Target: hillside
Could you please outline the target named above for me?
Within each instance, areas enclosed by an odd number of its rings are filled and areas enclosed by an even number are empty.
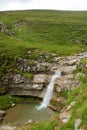
[[[29,47],[34,47],[41,48],[48,51],[57,53],[60,55],[72,55],[75,53],[77,53],[86,50],[85,48],[87,43],[87,35],[86,37],[87,29],[87,25],[86,18],[87,12],[73,12],[55,11],[16,11],[12,12],[0,12],[0,28],[2,28],[2,24],[4,24],[7,30],[7,32],[3,30],[0,29],[2,33],[0,33],[0,51],[5,51],[5,48],[8,55],[15,55],[16,53],[16,56],[22,52],[22,54],[24,50]]]
[[[55,86],[55,91],[57,95],[57,101],[59,97],[64,99],[59,105],[59,102],[53,100],[52,103],[57,109],[60,104],[61,109],[57,111],[57,114],[51,119],[45,122],[40,123],[36,123],[27,125],[19,129],[28,130],[58,130],[73,130],[75,125],[76,120],[80,119],[81,123],[77,126],[83,129],[81,130],[87,130],[86,111],[87,107],[86,102],[87,93],[86,95],[87,85],[87,73],[86,75],[87,69],[87,54],[83,53],[87,51],[87,12],[69,11],[63,11],[41,10],[28,10],[26,11],[16,11],[0,12],[0,109],[6,109],[12,106],[12,102],[20,102],[24,101],[24,98],[14,98],[16,97],[9,98],[8,93],[12,95],[29,96],[33,96],[42,98],[42,90],[46,89],[47,86],[50,81],[50,78],[54,72],[59,66],[62,70],[62,75],[59,80],[56,81]],[[71,117],[68,123],[64,124],[60,121],[60,113],[68,111],[67,110],[71,113]],[[60,83],[61,91],[58,91],[58,83]],[[69,104],[74,102],[74,106]],[[28,100],[34,101],[34,99],[30,99]],[[69,84],[67,86],[66,80]],[[71,91],[74,87],[75,89]],[[83,56],[83,58],[80,57]],[[67,102],[62,102],[65,101]]]

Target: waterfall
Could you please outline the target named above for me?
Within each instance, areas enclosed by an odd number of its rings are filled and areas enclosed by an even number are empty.
[[[60,77],[61,73],[60,69],[59,71],[58,69],[55,73],[55,75],[53,75],[50,82],[48,86],[45,94],[42,102],[40,106],[37,107],[37,110],[40,110],[47,107],[49,104],[52,97],[53,90],[54,86],[55,79],[59,77]]]

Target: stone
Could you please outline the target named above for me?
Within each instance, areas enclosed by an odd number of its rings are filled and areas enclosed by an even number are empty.
[[[53,105],[49,105],[49,109],[50,108],[55,111],[57,111],[57,107]]]
[[[5,111],[1,110],[0,111],[0,117],[2,117],[7,113]]]
[[[67,63],[67,60],[64,64],[64,65],[71,66],[75,65],[78,61],[78,59],[74,59],[69,61]]]
[[[32,87],[33,91],[34,89],[38,90],[42,90],[44,86],[43,84],[33,84]]]
[[[16,126],[12,126],[4,125],[5,126],[0,126],[0,130],[15,130],[16,128]]]
[[[26,122],[25,121],[25,125],[33,123],[33,121],[34,120],[30,119]]]
[[[74,130],[80,130],[79,127],[81,123],[81,119],[76,119],[75,121]]]
[[[63,72],[65,75],[67,74],[71,75],[69,74],[74,74],[72,73],[76,71],[76,65],[72,66],[61,67],[62,74]]]
[[[13,76],[13,81],[15,84],[19,84],[24,82],[24,78],[20,75],[22,74],[16,74],[14,75]]]
[[[39,72],[45,72],[46,74],[46,72],[51,70],[52,64],[50,63],[45,62],[43,63],[38,63],[37,66],[36,71]]]
[[[36,74],[38,75],[34,75],[33,82],[36,83],[40,83],[38,84],[43,83],[44,83],[48,82],[49,78],[46,74]]]
[[[56,79],[55,84],[55,88],[54,88],[56,92],[66,91],[69,90],[73,90],[77,87],[78,87],[82,84],[79,80],[79,78],[80,76],[75,75],[75,76],[74,78],[73,74],[69,74],[71,75],[60,76],[60,77]]]
[[[60,113],[59,117],[60,119],[63,123],[67,123],[69,120],[71,116],[71,113],[69,112],[62,111],[64,112]]]
[[[74,101],[69,104],[72,106],[74,106],[76,103],[76,101]]]
[[[10,106],[14,107],[15,105],[15,103],[11,103],[13,104]]]

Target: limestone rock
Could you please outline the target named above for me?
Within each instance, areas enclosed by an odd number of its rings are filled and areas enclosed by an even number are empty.
[[[33,121],[34,120],[30,119],[26,122],[25,121],[25,125],[33,123]]]
[[[74,130],[80,130],[79,127],[81,123],[81,119],[76,119],[75,121]]]
[[[72,66],[76,65],[76,64],[78,61],[78,59],[75,59],[71,60],[73,59],[70,60],[65,62],[64,65],[68,66]]]
[[[61,67],[62,73],[66,74],[64,75],[69,74],[70,75],[71,73],[72,75],[75,70],[76,72],[76,65],[72,66]]]
[[[15,130],[17,128],[15,126],[11,126],[3,125],[5,126],[0,126],[0,130]]]
[[[72,113],[68,112],[63,111],[65,112],[60,113],[59,117],[60,119],[63,123],[67,123],[69,120],[71,116],[71,114]]]
[[[33,81],[35,83],[40,83],[38,84],[43,83],[49,82],[47,81],[49,80],[50,81],[48,76],[45,74],[38,74],[34,76]]]
[[[69,75],[61,76],[60,77],[56,79],[55,84],[55,91],[58,92],[70,90],[72,90],[77,87],[81,85],[81,82],[79,80],[80,75],[75,75],[75,76],[74,78],[72,74]]]
[[[13,81],[15,84],[19,84],[24,82],[24,78],[19,74],[15,74],[13,77]]]

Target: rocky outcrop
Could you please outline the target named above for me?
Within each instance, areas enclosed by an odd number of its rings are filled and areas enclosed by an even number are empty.
[[[21,75],[22,74],[17,74],[13,75],[13,76],[9,85],[9,91],[8,89],[9,94],[14,95],[28,95],[32,96],[43,97],[46,87],[46,85],[47,85],[49,81],[47,80],[49,80],[48,76],[44,74],[34,75],[34,76],[33,80],[30,79]]]
[[[66,57],[59,57],[55,54],[49,55],[51,54],[38,52],[37,58],[35,55],[33,51],[33,50],[28,51],[26,56],[26,60],[25,58],[20,58],[16,59],[15,67],[10,69],[11,71],[12,69],[12,73],[8,73],[10,72],[9,69],[3,77],[2,77],[0,85],[1,87],[6,88],[7,91],[8,89],[8,93],[12,95],[27,95],[32,96],[43,97],[46,90],[47,86],[49,83],[52,76],[57,69],[60,69],[61,71],[61,76],[56,79],[54,89],[54,95],[56,91],[57,94],[58,93],[62,91],[72,90],[77,87],[78,87],[82,84],[79,79],[83,74],[78,72],[79,73],[75,73],[77,69],[77,64],[79,67],[80,61],[80,60],[85,58],[87,57],[87,53],[84,53],[77,55]],[[33,60],[30,58],[33,57]]]
[[[0,22],[0,32],[3,33],[7,34],[7,35],[11,36],[15,33],[13,31],[12,33],[4,23]]]

